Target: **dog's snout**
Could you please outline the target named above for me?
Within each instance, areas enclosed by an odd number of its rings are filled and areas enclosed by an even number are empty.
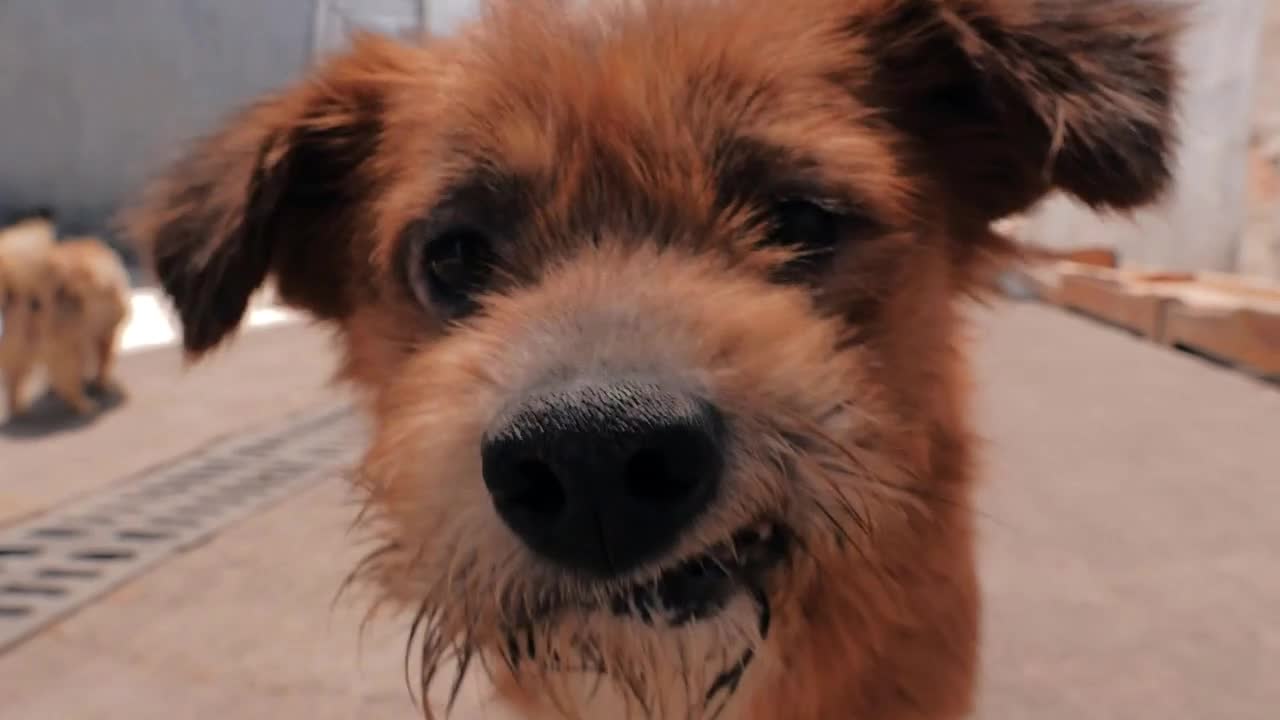
[[[482,445],[483,477],[501,519],[536,553],[571,569],[600,577],[626,572],[668,550],[707,507],[717,492],[724,463],[724,429],[721,414],[707,401],[670,391],[654,383],[580,381],[532,396],[494,422]]]

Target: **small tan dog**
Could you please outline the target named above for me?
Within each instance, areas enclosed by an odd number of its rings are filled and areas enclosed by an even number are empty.
[[[57,242],[53,222],[45,217],[25,220],[0,232],[0,299],[3,303],[4,330],[0,340],[0,372],[3,376],[9,417],[17,417],[26,410],[25,387],[32,371],[43,368],[53,391],[79,414],[91,414],[98,407],[85,391],[84,381],[88,377],[99,390],[120,392],[112,375],[118,337],[129,310],[129,282],[127,272],[117,255],[104,243],[92,237]]]
[[[44,314],[51,303],[51,267],[49,258],[56,241],[56,228],[51,218],[43,215],[23,219],[0,230],[0,378],[4,383],[9,417],[15,417],[25,408],[24,392],[27,378],[39,359]]]
[[[123,390],[113,375],[121,331],[130,314],[130,285],[127,271],[117,254],[101,240],[90,236],[63,240],[53,250],[50,257],[54,280],[53,306],[43,347],[43,361],[48,371],[52,387],[65,401],[83,415],[96,410],[95,403],[84,394],[84,378],[88,378],[96,390],[120,394]]]
[[[1008,250],[990,226],[1058,190],[1096,207],[1124,212],[1155,200],[1171,179],[1178,16],[1163,0],[523,0],[505,3],[460,36],[417,44],[366,38],[299,85],[254,105],[201,145],[153,189],[130,223],[181,315],[187,352],[202,355],[236,331],[254,289],[273,276],[282,298],[334,327],[345,355],[344,376],[362,391],[375,431],[358,480],[370,501],[364,520],[382,543],[361,570],[387,601],[414,613],[422,685],[486,675],[520,717],[778,720],[956,720],[971,711],[978,668],[979,602],[970,493],[977,476],[963,338],[962,301],[989,278],[983,262]]]

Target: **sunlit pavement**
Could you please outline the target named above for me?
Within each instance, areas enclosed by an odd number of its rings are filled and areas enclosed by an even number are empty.
[[[121,337],[121,350],[126,353],[150,348],[174,345],[179,339],[179,330],[173,312],[158,290],[150,288],[134,290],[131,300],[131,312],[129,321]],[[250,308],[244,327],[250,330],[275,326],[298,321],[298,314],[277,306],[259,304]]]

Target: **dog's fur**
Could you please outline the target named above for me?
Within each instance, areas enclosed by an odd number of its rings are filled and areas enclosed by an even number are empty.
[[[51,219],[42,215],[23,218],[0,230],[0,316],[3,320],[3,328],[0,332],[0,378],[4,384],[8,413],[11,417],[20,414],[25,408],[24,392],[27,378],[32,368],[37,363],[42,336],[42,312],[48,307],[51,271],[49,255],[56,242],[56,227]]]
[[[16,418],[26,410],[25,384],[33,370],[44,368],[52,390],[77,413],[85,416],[97,410],[97,403],[86,394],[84,384],[86,377],[101,390],[121,391],[112,374],[119,333],[129,314],[129,279],[120,258],[101,240],[86,237],[57,242],[52,220],[31,218],[0,232],[0,296],[3,300],[5,329],[0,341],[0,374],[3,374],[9,415]]]
[[[147,195],[128,221],[181,314],[187,351],[200,356],[236,330],[252,291],[271,275],[283,299],[335,327],[345,353],[342,375],[362,391],[376,428],[358,483],[370,498],[364,521],[383,542],[362,568],[388,601],[416,610],[425,684],[451,658],[458,673],[486,670],[508,700],[528,716],[615,717],[607,702],[622,702],[637,716],[892,720],[958,718],[971,708],[979,631],[970,491],[976,473],[958,300],[974,289],[984,261],[1007,250],[988,226],[1058,190],[1100,209],[1127,210],[1155,200],[1168,183],[1174,116],[1176,15],[1157,0],[631,0],[608,3],[526,2],[502,4],[461,36],[413,45],[365,37],[297,87],[259,102],[197,148]],[[710,398],[727,416],[732,449],[723,496],[668,556],[628,578],[590,583],[566,575],[527,550],[496,516],[480,479],[478,444],[490,420],[546,377],[639,372]],[[791,543],[784,563],[744,582],[742,595],[718,616],[682,627],[599,611],[609,594],[650,578],[764,517]],[[414,266],[422,240],[452,222],[480,228],[494,238],[491,282],[460,304],[440,303]],[[836,245],[779,233],[791,198],[823,208]]]
[[[97,410],[97,403],[84,393],[84,379],[89,379],[91,386],[101,391],[122,394],[124,389],[114,376],[115,359],[122,330],[130,315],[130,284],[127,271],[116,252],[97,237],[80,237],[63,240],[53,251],[50,258],[55,281],[53,304],[43,348],[43,360],[54,391],[81,414],[88,414]]]

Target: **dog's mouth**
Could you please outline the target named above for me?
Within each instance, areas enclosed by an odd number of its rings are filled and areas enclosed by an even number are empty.
[[[721,612],[737,594],[761,594],[767,573],[786,558],[790,535],[784,526],[771,521],[762,521],[740,529],[729,538],[698,555],[684,560],[650,580],[638,582],[612,596],[608,608],[615,616],[632,617],[649,624],[661,622],[675,627],[713,617]]]
[[[755,611],[755,629],[761,639],[768,637],[772,612],[767,586],[770,572],[786,561],[792,540],[790,531],[778,523],[766,521],[746,526],[704,552],[679,562],[651,579],[635,583],[610,595],[607,603],[587,602],[561,605],[555,610],[544,608],[543,619],[567,613],[591,613],[600,611],[658,628],[685,626],[714,618],[742,597]],[[578,636],[572,642],[577,655],[571,660],[535,641],[535,621],[507,628],[504,657],[512,667],[526,659],[538,661],[551,670],[570,668],[607,675],[614,669],[609,659],[600,655],[598,644]],[[756,652],[754,646],[738,632],[721,648],[720,665],[709,677],[703,700],[710,716],[715,716],[735,693]]]

